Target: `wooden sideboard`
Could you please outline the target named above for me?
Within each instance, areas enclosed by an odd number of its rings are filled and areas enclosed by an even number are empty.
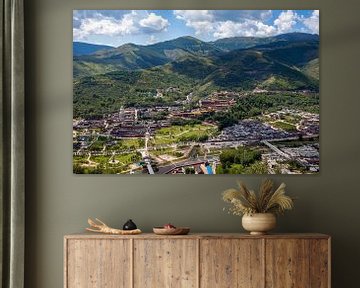
[[[331,287],[330,262],[330,237],[322,234],[276,234],[261,236],[252,236],[245,234],[192,234],[184,236],[160,236],[153,234],[144,234],[133,236],[120,236],[91,234],[65,235],[64,244],[64,288],[172,288],[176,287],[187,288],[297,288],[327,288]]]

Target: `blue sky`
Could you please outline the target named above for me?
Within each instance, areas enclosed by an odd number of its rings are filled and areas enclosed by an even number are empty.
[[[319,34],[319,10],[314,10],[73,10],[73,41],[119,46],[125,43],[132,43],[145,45],[172,39],[177,37],[190,35],[205,41],[213,41],[217,39],[239,36],[247,36],[264,37],[293,32],[303,32],[315,34]]]

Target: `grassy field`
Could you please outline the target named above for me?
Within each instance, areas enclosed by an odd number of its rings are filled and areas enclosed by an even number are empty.
[[[130,153],[115,155],[114,162],[110,162],[111,156],[92,156],[89,163],[87,155],[81,156],[74,156],[73,161],[74,166],[79,165],[84,168],[84,173],[90,172],[91,174],[91,169],[95,169],[103,171],[103,173],[110,174],[120,173],[121,172],[130,169],[130,165],[137,162],[141,160],[141,155],[135,152],[134,153]]]
[[[151,144],[154,145],[169,144],[183,142],[196,141],[200,141],[205,140],[209,137],[217,133],[217,128],[212,126],[202,125],[187,125],[183,126],[173,126],[160,129],[155,133],[154,139],[152,139]]]
[[[278,121],[270,123],[271,125],[272,126],[286,131],[293,132],[298,130],[296,128],[295,125],[281,121]]]

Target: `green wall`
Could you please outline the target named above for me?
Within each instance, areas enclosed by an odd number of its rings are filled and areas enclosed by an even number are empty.
[[[199,0],[166,1],[144,0],[131,1],[119,0],[94,1],[86,0],[27,0],[25,4],[26,12],[26,100],[27,104],[26,161],[27,196],[26,213],[26,287],[41,288],[63,288],[63,234],[83,231],[88,216],[99,218],[114,226],[120,226],[130,217],[144,230],[148,231],[155,225],[171,222],[177,225],[191,225],[193,232],[241,232],[240,218],[229,215],[222,210],[224,205],[220,199],[220,192],[234,185],[237,178],[241,178],[254,188],[260,180],[261,176],[198,176],[192,177],[154,176],[73,176],[72,171],[72,9],[92,8],[97,9],[147,9],[151,8],[174,9],[211,9],[320,9],[321,21],[321,169],[320,175],[304,176],[271,176],[277,183],[287,182],[289,194],[298,196],[295,210],[279,220],[278,232],[323,232],[333,236],[333,287],[358,287],[360,244],[359,205],[360,201],[359,176],[360,152],[359,118],[360,98],[359,60],[360,42],[359,1],[311,0],[296,1],[274,0],[211,1]]]

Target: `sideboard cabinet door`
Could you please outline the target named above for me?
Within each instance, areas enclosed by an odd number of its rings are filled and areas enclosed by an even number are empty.
[[[261,239],[202,239],[200,242],[200,287],[205,288],[258,288],[263,287],[264,283],[263,243]]]
[[[109,240],[103,239],[99,240],[89,239],[67,239],[67,246],[66,254],[67,262],[67,274],[65,287],[72,288],[127,288],[131,287],[131,249],[130,240]]]
[[[331,288],[331,240],[329,236],[321,234],[293,234],[254,236],[239,234],[193,234],[181,236],[159,236],[147,233],[134,236],[86,234],[65,236],[64,247],[64,288],[71,288],[291,288]]]
[[[310,288],[326,288],[330,287],[331,279],[330,280],[331,263],[330,259],[331,255],[330,248],[330,240],[324,239],[312,239],[310,243],[310,265],[311,269],[310,270]]]
[[[265,257],[266,275],[266,288],[285,288],[289,287],[296,288],[302,288],[306,287],[313,288],[325,288],[329,287],[329,240],[325,239],[266,239],[266,253]]]
[[[134,288],[197,288],[197,278],[198,274],[197,267],[198,260],[197,249],[198,240],[193,239],[170,239],[144,239],[134,240]]]

